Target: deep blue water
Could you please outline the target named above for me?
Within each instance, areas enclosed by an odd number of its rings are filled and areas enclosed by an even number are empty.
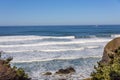
[[[83,37],[89,37],[89,35],[96,35],[98,37],[106,37],[111,35],[112,34],[119,34],[120,32],[120,25],[104,25],[106,26],[102,25],[97,26],[93,25],[89,25],[91,26],[4,26],[2,27],[1,25],[0,30],[0,34],[1,36],[10,35],[33,35],[48,36],[68,36]]]

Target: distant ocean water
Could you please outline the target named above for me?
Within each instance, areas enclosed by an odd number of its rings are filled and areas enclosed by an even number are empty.
[[[73,80],[79,80],[75,78],[77,77],[80,79],[84,78],[89,77],[89,76],[93,69],[94,65],[96,65],[96,62],[100,60],[102,56],[103,52],[103,47],[104,49],[105,44],[114,38],[120,36],[120,25],[103,25],[99,26],[91,25],[89,26],[6,26],[0,27],[0,51],[2,51],[5,53],[3,57],[7,56],[11,56],[14,58],[12,62],[12,65],[16,65],[17,67],[21,67],[25,69],[28,74],[32,76],[33,79],[38,80],[42,80],[46,79],[40,74],[47,71],[49,71],[54,72],[59,69],[64,68],[71,66],[75,68],[77,73],[73,75]],[[50,76],[48,80],[55,80],[51,77]]]

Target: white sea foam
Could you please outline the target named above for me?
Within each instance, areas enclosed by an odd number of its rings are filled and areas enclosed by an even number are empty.
[[[110,36],[113,38],[120,37],[120,34],[114,34]]]
[[[6,53],[8,53],[7,55],[13,56],[14,58],[13,63],[24,63],[39,62],[43,61],[60,60],[67,60],[83,58],[100,58],[101,56],[97,54],[99,53],[96,51],[95,50],[97,49],[102,51],[100,45],[101,47],[101,44],[105,43],[111,40],[112,39],[104,38],[85,38],[75,39],[75,37],[74,36],[58,37],[46,36],[48,37],[43,36],[42,37],[40,36],[8,36],[4,37],[0,37],[0,41],[1,41],[0,45],[0,49]],[[58,41],[57,40],[49,41],[49,40],[48,38],[52,38],[50,40],[54,39],[71,39],[67,41],[62,40]],[[47,41],[40,41],[42,40],[34,41],[38,39],[48,39]],[[12,44],[3,44],[2,41],[5,43],[9,43],[9,41],[13,41]],[[33,41],[33,43],[29,43],[28,40],[29,40]],[[23,41],[26,43],[22,44],[19,42]],[[16,40],[18,43],[14,43]],[[98,52],[101,53],[103,52]]]
[[[44,59],[37,59],[25,60],[13,60],[12,63],[25,63],[38,62],[42,62],[56,60],[70,60],[81,59],[94,58],[101,58],[101,56],[93,56],[81,57],[76,57],[73,56],[69,57],[62,57],[56,58]]]
[[[58,37],[50,36],[2,36],[4,37],[0,37],[0,42],[4,42],[15,41],[24,41],[33,40],[46,39],[74,39],[76,37],[72,36],[62,36]]]
[[[99,46],[87,46],[88,49],[95,49],[101,47]]]
[[[16,51],[16,50],[11,51],[13,50],[7,51],[4,52],[8,53],[13,53],[26,52],[55,52],[68,51],[77,51],[84,50],[84,48],[73,48],[75,49],[71,48],[73,49],[52,49],[40,50],[20,50]]]
[[[100,59],[102,55],[102,46],[106,43],[112,39],[108,38],[98,38],[93,36],[89,38],[76,38],[73,36],[63,36],[59,37],[49,36],[7,36],[3,37],[0,37],[0,50],[4,51],[6,53],[2,55],[12,56],[13,58],[12,62],[13,64],[16,63],[20,65],[22,64],[31,63],[27,65],[24,65],[21,67],[25,68],[29,66],[30,69],[36,70],[38,71],[37,76],[38,74],[37,80],[39,76],[41,80],[40,73],[47,70],[51,71],[50,70],[49,68],[54,68],[58,67],[58,69],[61,65],[62,63],[62,66],[65,66],[77,64],[79,63],[79,64],[83,66],[78,68],[83,70],[77,70],[75,71],[79,71],[82,73],[87,74],[85,73],[88,69],[89,67],[86,68],[86,66],[90,66],[88,65],[92,63],[93,62],[89,62],[92,60]],[[31,76],[35,77],[36,77],[36,74],[34,74]],[[39,66],[34,66],[33,64],[37,65]],[[90,61],[88,62],[85,60],[89,60]],[[73,63],[75,62],[73,61],[79,61],[77,62]],[[52,67],[50,66],[47,65],[52,65]],[[37,63],[40,62],[39,64]],[[54,63],[54,67],[53,65]],[[76,69],[76,65],[75,68]],[[89,71],[91,71],[90,69]],[[34,72],[36,73],[36,71]],[[52,78],[51,80],[53,80]],[[48,66],[45,66],[46,65]],[[39,68],[41,69],[38,69]],[[85,67],[85,70],[84,69]]]
[[[24,44],[10,45],[0,45],[0,48],[6,47],[6,48],[10,47],[14,48],[12,47],[30,47],[41,46],[54,45],[66,45],[75,44],[88,43],[94,43],[98,42],[96,43],[101,42],[107,42],[111,40],[112,39],[100,39],[102,38],[98,39],[100,38],[96,39],[97,38],[93,39],[80,39],[66,42],[61,41],[59,42],[42,42],[30,44]]]
[[[13,63],[26,63],[37,62],[50,61],[55,60],[53,59],[42,59],[38,60],[22,60],[16,61],[18,60],[14,61],[10,61]]]
[[[59,49],[61,48],[57,49],[57,48],[52,49],[48,49],[34,48],[30,49],[32,48],[28,48],[24,49],[25,48],[17,49],[10,49],[6,50],[8,49],[4,50],[6,53],[16,53],[29,52],[59,52],[72,51],[80,51],[86,49],[93,49],[100,48],[100,46],[84,46],[86,47],[74,48],[63,48]]]

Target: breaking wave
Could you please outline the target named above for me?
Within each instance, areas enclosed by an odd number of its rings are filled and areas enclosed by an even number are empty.
[[[60,49],[40,49],[42,50],[37,49],[33,49],[31,50],[32,49],[28,49],[16,50],[5,50],[6,53],[16,53],[29,52],[59,52],[72,51],[79,51],[87,49],[96,49],[101,47],[99,46],[87,46],[85,47],[76,48],[72,48]]]
[[[110,36],[113,38],[120,37],[120,34],[114,34]]]
[[[48,36],[4,36],[0,37],[0,42],[4,42],[15,41],[23,41],[34,40],[47,39],[74,39],[76,37],[72,36],[62,36],[58,37]]]
[[[91,39],[82,39],[74,40],[66,42],[62,41],[56,42],[57,41],[51,42],[46,41],[48,42],[41,42],[29,44],[23,44],[9,45],[0,45],[0,48],[8,48],[21,47],[30,47],[41,46],[54,45],[67,45],[76,44],[89,43],[93,43],[106,42],[110,41],[111,39],[98,38],[95,38]]]
[[[56,58],[46,59],[40,59],[34,60],[36,59],[30,60],[24,60],[16,61],[12,61],[12,63],[26,63],[39,62],[51,61],[56,60],[70,60],[81,59],[94,58],[101,58],[101,56],[89,56],[85,57],[67,57],[63,58],[65,57],[60,58]]]

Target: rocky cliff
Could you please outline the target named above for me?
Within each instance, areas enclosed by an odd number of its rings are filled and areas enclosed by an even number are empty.
[[[103,56],[101,62],[106,63],[108,63],[110,61],[110,57],[108,56],[113,55],[116,53],[114,51],[120,47],[120,37],[119,37],[117,38],[116,38],[111,41],[105,46]]]
[[[99,64],[96,66],[94,66],[95,72],[94,70],[91,74],[91,79],[89,80],[120,80],[120,37],[118,38],[116,38],[111,41],[105,46],[103,56],[101,61],[97,63]]]

